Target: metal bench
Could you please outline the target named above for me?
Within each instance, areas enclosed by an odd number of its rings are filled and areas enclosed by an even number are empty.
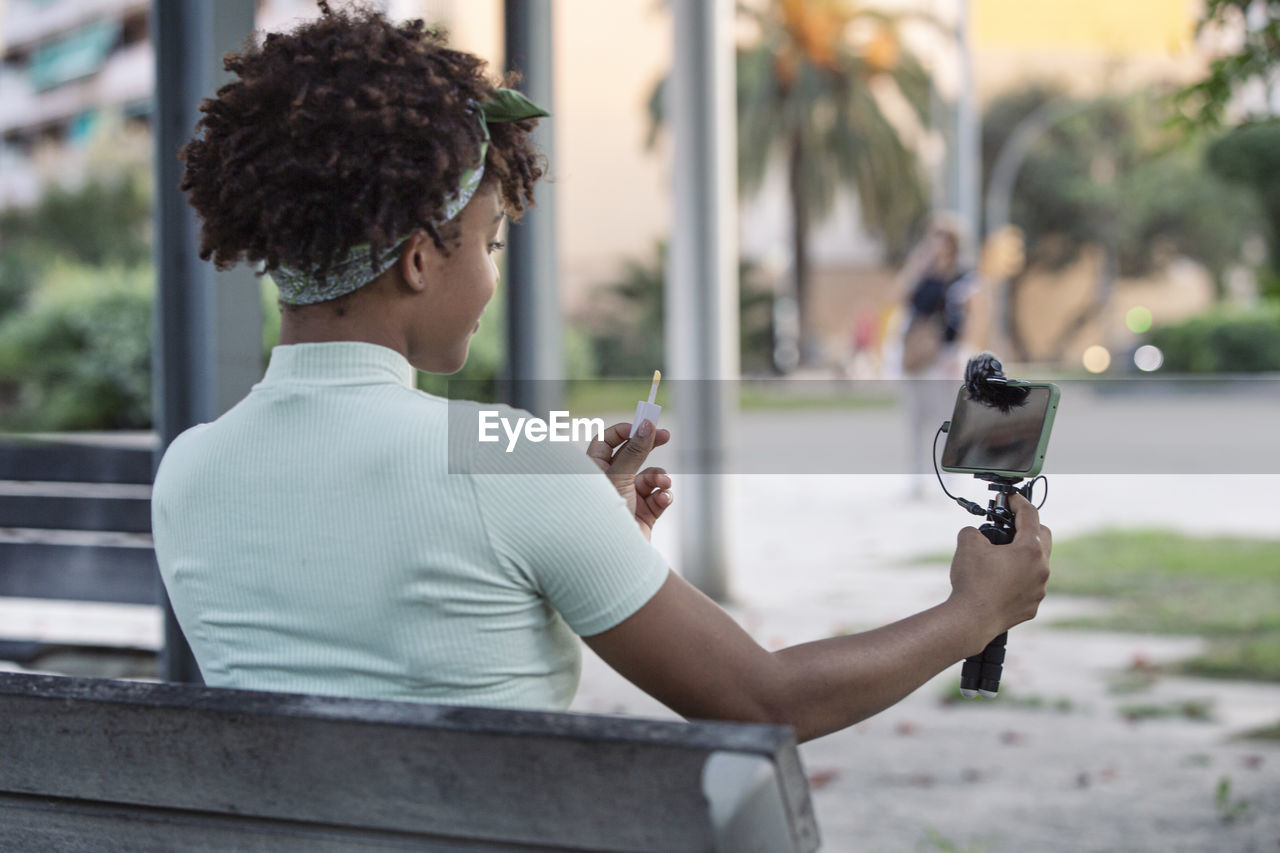
[[[113,437],[3,437],[0,441],[0,598],[34,599],[156,606],[159,593],[159,581],[151,538],[150,509],[154,438],[143,433]],[[23,630],[11,616],[0,628],[0,658],[27,663],[59,647],[126,646],[154,654],[158,636],[144,643],[128,638],[112,643],[109,632],[95,639],[91,630],[80,636],[61,636],[45,622],[72,623],[69,618],[25,620],[45,625],[38,636],[14,636]],[[150,620],[158,624],[158,613]]]
[[[704,722],[685,723],[590,715],[500,710],[146,683],[0,673],[0,836],[7,851],[351,851],[378,850],[462,851],[617,851],[665,853],[807,853],[818,848],[818,831],[790,727]]]

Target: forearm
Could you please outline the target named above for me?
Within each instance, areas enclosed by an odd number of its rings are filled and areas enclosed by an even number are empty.
[[[995,624],[1017,624],[984,601],[983,595],[953,596],[947,602],[893,624],[867,632],[800,644],[770,654],[719,606],[672,572],[660,590],[634,614],[607,631],[582,639],[625,678],[685,717],[792,725],[801,741],[812,739],[858,722],[894,704],[948,666],[978,651],[1001,630]],[[991,547],[975,528],[971,535]]]
[[[981,631],[953,600],[875,630],[792,646],[774,653],[778,682],[776,710],[780,720],[793,726],[801,742],[842,729],[884,710],[904,698],[936,674],[976,650],[972,646],[982,644]]]

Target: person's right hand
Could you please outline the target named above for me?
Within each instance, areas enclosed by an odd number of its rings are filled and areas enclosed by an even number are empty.
[[[1052,542],[1051,530],[1040,523],[1037,509],[1019,494],[1010,495],[1008,506],[1014,512],[1016,532],[1013,541],[1004,545],[994,545],[975,527],[966,527],[959,532],[957,548],[951,566],[952,600],[957,603],[975,624],[975,647],[965,655],[979,653],[992,638],[1020,623],[1034,618],[1046,591]]]
[[[608,428],[600,439],[592,440],[587,449],[587,455],[603,471],[625,501],[646,539],[650,539],[652,529],[657,520],[672,503],[671,478],[664,468],[654,467],[638,470],[652,450],[667,443],[672,435],[668,429],[655,429],[651,421],[644,419],[640,425],[640,431],[648,430],[646,435],[630,436],[631,425],[626,422],[617,423]]]

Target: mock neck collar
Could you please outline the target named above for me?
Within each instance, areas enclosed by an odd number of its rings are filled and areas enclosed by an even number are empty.
[[[399,352],[377,344],[354,341],[334,341],[328,342],[278,345],[271,351],[269,363],[263,379],[264,384],[283,382],[301,382],[317,384],[362,384],[395,383],[411,388],[416,387],[416,370]]]

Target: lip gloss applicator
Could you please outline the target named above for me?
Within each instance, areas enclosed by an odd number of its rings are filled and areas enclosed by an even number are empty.
[[[661,370],[654,370],[652,383],[647,402],[643,400],[638,401],[631,429],[630,437],[635,437],[641,421],[647,418],[654,426],[655,431],[662,408],[655,403],[656,394],[661,377]]]

